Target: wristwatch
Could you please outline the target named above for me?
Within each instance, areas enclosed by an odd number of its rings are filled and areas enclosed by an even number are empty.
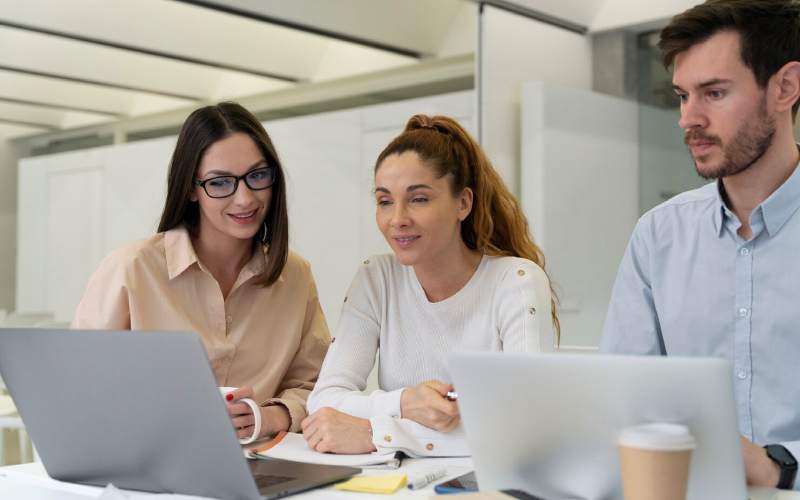
[[[793,488],[798,470],[798,463],[794,456],[782,445],[773,444],[765,446],[768,457],[779,465],[781,469],[781,476],[777,488],[789,490]]]

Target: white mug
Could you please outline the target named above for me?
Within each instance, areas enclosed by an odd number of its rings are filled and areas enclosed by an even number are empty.
[[[253,411],[255,419],[254,431],[253,435],[247,438],[238,439],[241,444],[249,444],[257,440],[261,429],[261,421],[260,406],[253,400],[248,398],[245,398],[230,402],[226,401],[226,404],[245,403],[249,405]],[[223,398],[229,393],[237,389],[236,387],[218,387]]]

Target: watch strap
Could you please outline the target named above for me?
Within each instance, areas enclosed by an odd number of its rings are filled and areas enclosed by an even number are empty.
[[[767,450],[767,454],[769,458],[778,464],[781,469],[781,474],[779,482],[777,486],[778,489],[791,490],[794,486],[798,470],[798,463],[794,456],[783,445],[770,445],[763,447]],[[793,459],[793,464],[787,464],[772,455],[769,448],[778,447],[787,455]]]

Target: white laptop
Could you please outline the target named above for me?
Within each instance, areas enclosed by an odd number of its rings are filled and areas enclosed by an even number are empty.
[[[548,500],[587,499],[622,499],[617,440],[621,428],[649,422],[673,422],[687,425],[699,443],[692,457],[687,500],[744,500],[748,498],[732,384],[732,369],[729,363],[721,359],[623,356],[597,356],[548,354],[457,353],[450,356],[450,369],[458,395],[458,400],[480,490],[520,489]]]
[[[37,448],[49,477],[63,481],[102,486],[112,483],[121,488],[163,493],[176,493],[232,500],[273,499],[348,478],[361,469],[273,460],[246,460],[210,367],[201,341],[195,334],[187,332],[98,331],[24,329],[0,329],[0,373]]]

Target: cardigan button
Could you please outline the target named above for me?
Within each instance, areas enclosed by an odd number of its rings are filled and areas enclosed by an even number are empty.
[[[390,442],[392,441],[392,437],[390,435],[386,435],[385,434],[384,439],[386,442]]]
[[[430,443],[426,445],[426,449],[429,451],[432,451],[434,449],[434,445]]]
[[[535,314],[536,313],[536,309],[532,307],[529,310],[529,311],[531,314]]]
[[[523,270],[519,270],[518,273],[519,276],[521,276],[525,275],[525,272]]]

